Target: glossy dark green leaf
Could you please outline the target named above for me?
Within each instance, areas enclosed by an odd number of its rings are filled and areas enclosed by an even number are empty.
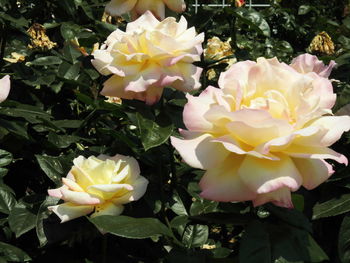
[[[338,248],[340,258],[342,263],[349,263],[350,261],[350,215],[346,215],[343,220],[339,231]]]
[[[138,121],[138,127],[140,131],[140,135],[142,143],[146,151],[152,148],[160,145],[167,141],[171,134],[173,130],[173,125],[170,120],[167,116],[163,114],[158,116],[154,119],[152,119],[148,116],[143,115],[139,113],[136,113],[137,123]]]
[[[0,149],[0,167],[3,167],[8,165],[12,162],[13,158],[12,154],[10,152]]]
[[[201,225],[198,224],[194,225],[187,225],[183,234],[182,241],[185,246],[189,248],[199,247],[203,245],[208,240],[209,230],[207,225]]]
[[[350,211],[350,194],[345,194],[337,198],[335,198],[325,202],[316,204],[313,209],[313,219],[319,219],[321,218],[334,216],[345,213],[349,211]]]
[[[65,171],[63,166],[61,162],[63,158],[50,156],[41,155],[37,155],[35,156],[40,166],[40,167],[51,180],[58,185],[61,184],[61,176],[65,176],[64,171]]]
[[[0,186],[0,211],[1,213],[10,214],[10,213],[12,209],[15,205],[16,204],[16,200],[12,192],[8,189],[2,186]]]
[[[36,224],[36,214],[31,211],[26,205],[21,202],[18,202],[12,209],[10,214],[8,218],[9,222],[9,225],[11,229],[15,234],[17,238],[23,234],[34,228]]]
[[[233,13],[237,18],[238,19],[244,23],[250,26],[258,32],[263,35],[269,37],[271,33],[270,26],[260,13],[251,9],[241,8],[236,9]]]
[[[171,236],[170,230],[162,223],[158,219],[154,218],[135,218],[124,216],[101,216],[97,217],[88,219],[104,232],[108,232],[115,235],[127,238],[140,239],[148,238],[156,236]]]
[[[62,61],[59,57],[53,56],[45,56],[43,57],[39,57],[36,59],[30,62],[33,65],[42,66],[53,65],[62,63]]]
[[[47,218],[51,213],[48,209],[49,206],[52,206],[57,204],[59,200],[58,198],[47,196],[43,203],[40,206],[38,212],[36,216],[36,223],[35,221],[36,227],[36,233],[41,246],[43,246],[47,243],[47,239],[45,234],[43,220]]]
[[[12,245],[2,242],[0,242],[0,254],[4,255],[5,259],[12,262],[26,262],[31,260],[27,253],[26,253],[22,250]]]

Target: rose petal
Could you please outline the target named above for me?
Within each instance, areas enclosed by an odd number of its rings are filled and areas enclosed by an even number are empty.
[[[315,188],[322,183],[328,179],[334,172],[332,166],[325,161],[323,160],[314,159],[310,159],[292,158],[293,161],[302,176],[303,180],[303,184],[302,184],[306,189],[310,190]]]
[[[137,1],[138,0],[111,0],[106,6],[105,11],[112,16],[120,16],[130,11],[135,5]]]
[[[259,194],[267,193],[275,191],[280,188],[287,187],[293,191],[296,191],[300,186],[302,182],[302,179],[299,172],[295,166],[292,160],[287,156],[280,155],[280,161],[274,161],[247,156],[242,163],[238,171],[238,173],[242,181],[253,191]]]
[[[9,94],[10,90],[10,85],[11,87],[10,81],[10,77],[11,76],[7,75],[0,79],[0,103],[6,100]]]
[[[240,178],[237,173],[242,161],[244,158],[243,156],[231,154],[226,159],[220,166],[207,170],[200,182],[200,187],[202,191],[200,195],[204,198],[211,200],[223,202],[234,201],[242,201],[251,200],[256,197],[256,193],[248,188],[243,182]]]
[[[70,203],[62,203],[64,204],[53,206],[49,206],[48,209],[53,212],[61,219],[61,223],[63,223],[76,218],[86,215],[90,213],[94,210],[94,206],[82,205],[77,205]]]
[[[262,205],[266,203],[271,202],[276,205],[282,207],[292,209],[294,206],[291,200],[291,193],[289,188],[287,187],[282,187],[272,192],[261,194],[258,195],[253,201],[253,203],[254,207]]]
[[[207,169],[213,167],[217,165],[226,158],[229,153],[223,146],[222,143],[212,142],[213,137],[208,134],[204,134],[190,139],[186,139],[182,140],[175,137],[171,137],[171,143],[177,150],[186,163],[193,167],[203,169]],[[215,155],[212,154],[215,153]]]

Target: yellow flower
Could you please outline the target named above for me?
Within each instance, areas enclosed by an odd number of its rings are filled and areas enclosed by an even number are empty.
[[[330,55],[334,54],[335,50],[334,44],[330,36],[324,31],[323,31],[313,38],[313,39],[309,47],[310,52],[318,52],[323,54]]]
[[[149,181],[141,175],[138,163],[133,157],[118,155],[112,157],[101,155],[97,157],[93,156],[86,159],[81,155],[73,160],[74,165],[71,169],[66,178],[62,178],[63,186],[59,188],[48,190],[49,195],[62,199],[66,202],[59,205],[48,207],[52,211],[61,219],[62,223],[78,217],[92,213],[91,217],[103,215],[118,215],[122,213],[124,204],[137,200],[143,196],[146,190]]]

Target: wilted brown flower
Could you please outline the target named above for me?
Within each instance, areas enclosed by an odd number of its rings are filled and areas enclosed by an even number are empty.
[[[121,105],[119,104],[122,104],[122,99],[118,97],[114,97],[106,96],[106,98],[105,102],[110,103],[117,104]]]
[[[46,34],[46,29],[42,25],[38,23],[34,23],[27,31],[27,32],[31,38],[31,42],[32,43],[27,46],[31,49],[37,49],[35,48],[43,49],[47,49],[49,50],[58,45],[57,44],[57,43],[51,41],[47,35]]]
[[[311,51],[309,52],[318,52],[323,54],[330,55],[334,54],[335,50],[334,44],[330,36],[324,31],[314,37],[308,49]]]
[[[123,17],[119,16],[112,16],[105,12],[104,12],[102,17],[101,20],[103,22],[109,23],[110,24],[114,24],[118,25],[124,22],[125,21]]]
[[[219,60],[225,57],[232,55],[234,53],[230,44],[231,38],[224,42],[219,39],[219,38],[215,36],[210,39],[208,39],[207,43],[207,47],[204,51],[204,56],[206,59],[215,60]],[[230,58],[228,59],[224,59],[218,62],[219,63],[227,63],[229,68],[232,64],[236,62],[236,58]],[[216,74],[216,73],[214,69],[209,69],[207,72],[207,78],[210,80],[215,78]]]
[[[8,58],[4,58],[2,59],[11,63],[15,63],[22,62],[25,60],[25,55],[20,54],[16,52],[12,52],[11,55],[12,56]]]

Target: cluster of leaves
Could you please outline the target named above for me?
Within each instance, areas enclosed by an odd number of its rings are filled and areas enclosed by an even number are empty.
[[[302,189],[293,195],[295,210],[287,210],[270,205],[254,208],[248,203],[219,203],[202,199],[199,195],[198,183],[203,173],[184,164],[169,143],[169,137],[177,134],[178,128],[184,128],[182,112],[186,99],[182,93],[167,88],[160,102],[151,107],[137,101],[124,101],[121,105],[108,103],[98,93],[104,80],[92,66],[90,54],[95,43],[101,43],[118,26],[101,21],[105,0],[0,0],[0,75],[11,74],[12,87],[9,99],[0,105],[0,201],[0,262],[214,262],[268,263],[307,262],[350,262],[350,210],[350,189],[349,168],[337,167],[337,173],[318,189],[307,192]],[[339,98],[336,110],[350,101],[350,16],[343,15],[348,3],[342,0],[266,1],[271,7],[257,9],[228,7],[220,8],[205,5],[205,0],[195,13],[194,1],[188,0],[185,16],[191,26],[206,34],[206,38],[217,36],[224,40],[231,37],[237,60],[255,59],[260,56],[275,57],[287,62],[298,53],[305,51],[313,37],[321,31],[328,31],[336,45],[336,53],[332,56],[322,56],[325,61],[335,59],[339,66],[332,76],[340,81],[333,83]],[[150,182],[146,195],[141,200],[127,205],[123,215],[117,217],[103,216],[92,219],[81,218],[60,225],[57,216],[48,214],[47,207],[59,201],[47,196],[47,189],[58,187],[72,165],[72,160],[79,155],[89,156],[101,154],[113,155],[117,153],[135,157],[140,163],[142,173]],[[29,48],[30,40],[27,29],[35,23],[43,24],[51,40],[58,45],[52,49]],[[204,60],[198,64],[205,70],[212,68],[220,72],[226,65]],[[333,147],[349,157],[349,139],[345,138]],[[12,51],[25,55],[25,60],[13,64],[2,59],[11,57]],[[204,72],[202,76],[203,88],[208,84],[216,85],[215,79],[208,83]],[[102,235],[95,226],[111,234]],[[126,23],[117,25],[124,28]]]

